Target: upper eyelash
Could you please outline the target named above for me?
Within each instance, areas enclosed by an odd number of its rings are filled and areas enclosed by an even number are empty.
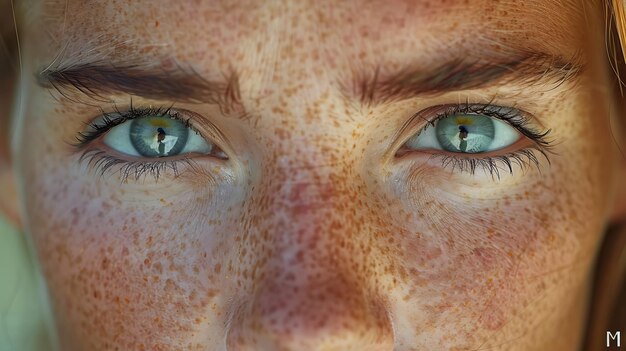
[[[448,106],[450,109],[436,115],[434,118],[427,120],[429,125],[434,126],[437,121],[455,114],[478,114],[502,120],[510,124],[525,136],[543,146],[548,147],[553,141],[547,138],[551,132],[551,128],[544,131],[539,131],[529,125],[531,121],[522,114],[518,109],[496,105],[488,104],[474,104],[464,103],[462,104]]]
[[[180,117],[179,112],[172,112],[172,106],[168,107],[146,107],[136,108],[131,105],[127,111],[121,112],[116,107],[115,112],[102,112],[101,119],[87,123],[87,130],[79,132],[76,138],[77,140],[74,146],[79,147],[83,147],[107,132],[114,127],[130,120],[138,118],[150,116],[175,118],[183,123],[187,127],[195,130],[190,121],[190,118],[185,119]]]
[[[437,114],[434,118],[426,119],[428,125],[420,130],[418,135],[430,126],[434,126],[440,120],[455,114],[479,114],[505,121],[526,137],[532,140],[536,145],[502,155],[482,157],[477,154],[467,154],[463,156],[459,156],[440,153],[431,155],[431,158],[440,158],[444,168],[451,167],[453,171],[457,169],[462,172],[467,172],[473,175],[480,166],[494,178],[500,179],[500,170],[506,170],[512,175],[514,163],[523,168],[534,164],[541,172],[539,159],[532,151],[538,152],[550,163],[549,153],[553,153],[552,148],[553,140],[549,138],[551,128],[541,132],[528,124],[532,123],[518,109],[490,104],[475,104],[465,103],[455,105],[445,106],[446,110]]]

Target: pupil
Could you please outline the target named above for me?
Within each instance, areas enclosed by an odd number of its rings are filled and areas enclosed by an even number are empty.
[[[463,140],[465,140],[467,137],[469,132],[465,126],[459,126],[459,138]]]
[[[184,148],[188,139],[188,128],[183,124],[175,120],[165,117],[156,116],[152,117],[146,117],[138,118],[133,120],[130,128],[130,138],[133,145],[139,154],[146,157],[157,157],[174,156],[181,152]]]
[[[157,136],[157,140],[159,144],[158,149],[159,154],[162,156],[165,154],[165,144],[163,143],[163,139],[164,141],[166,135],[165,131],[161,128],[158,128],[157,130],[158,134]]]
[[[468,131],[466,127],[461,125],[460,127],[459,125],[459,137],[461,140],[459,146],[459,150],[463,152],[466,152],[467,150],[467,141],[466,139],[468,135]]]
[[[161,142],[164,140],[166,134],[164,130],[162,128],[158,128],[157,130],[158,134],[158,141]]]
[[[438,141],[444,150],[452,152],[477,153],[485,152],[492,142],[495,135],[494,123],[491,117],[480,115],[464,115],[452,115],[442,119],[437,122],[436,132]]]

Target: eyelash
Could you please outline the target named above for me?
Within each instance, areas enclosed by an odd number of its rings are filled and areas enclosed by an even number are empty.
[[[172,112],[172,107],[142,107],[136,108],[131,104],[127,112],[120,112],[116,107],[114,113],[102,112],[102,116],[101,120],[88,123],[87,126],[89,130],[78,133],[76,147],[83,147],[116,126],[133,119],[150,116],[167,117],[175,118],[183,123],[186,127],[194,129],[190,122],[190,118],[186,119],[181,118],[180,114],[176,112]]]
[[[181,162],[194,168],[195,163],[193,159],[186,157],[169,160],[154,159],[156,161],[128,161],[109,154],[105,151],[95,148],[84,150],[78,162],[85,162],[102,176],[114,166],[119,165],[121,182],[125,183],[130,178],[138,181],[142,176],[152,175],[156,182],[165,171],[171,170],[176,178],[180,174],[178,169]],[[78,133],[76,138],[77,142],[72,145],[80,149],[84,149],[92,142],[116,126],[133,119],[149,116],[170,117],[179,120],[187,127],[197,132],[190,122],[190,118],[185,119],[177,112],[172,112],[172,107],[133,107],[132,101],[128,111],[122,112],[117,109],[112,113],[102,112],[102,118],[87,124],[87,130]]]
[[[533,141],[534,145],[512,152],[503,155],[483,157],[453,155],[440,153],[431,155],[431,158],[439,158],[444,168],[475,174],[476,170],[481,168],[490,174],[492,178],[500,179],[500,171],[504,170],[513,175],[513,165],[517,164],[523,170],[533,165],[540,171],[540,162],[535,152],[537,152],[550,163],[549,153],[552,153],[553,140],[548,137],[552,130],[538,131],[531,124],[531,120],[518,110],[514,108],[490,104],[477,104],[464,103],[460,104],[445,106],[446,110],[437,114],[432,119],[425,119],[419,112],[413,117],[420,117],[429,123],[421,129],[419,133],[430,127],[434,127],[437,121],[456,114],[478,114],[502,120],[509,124],[524,136]]]
[[[508,123],[526,137],[534,142],[533,146],[503,155],[483,157],[460,156],[440,153],[431,155],[432,158],[440,158],[443,167],[475,174],[476,170],[481,168],[487,172],[494,178],[500,179],[500,170],[507,170],[512,175],[514,163],[524,169],[534,164],[540,171],[539,160],[535,151],[541,155],[550,163],[548,153],[552,153],[551,149],[553,141],[547,137],[551,130],[541,132],[530,126],[530,120],[517,109],[489,104],[464,104],[446,106],[446,110],[427,120],[428,125],[420,130],[420,134],[427,127],[434,127],[437,121],[455,114],[479,114],[499,119]],[[126,182],[130,177],[136,181],[148,174],[153,176],[156,182],[164,171],[171,170],[176,178],[179,174],[179,162],[194,167],[194,160],[188,157],[172,160],[138,161],[127,161],[111,155],[99,149],[85,149],[79,160],[86,163],[95,169],[102,177],[112,166],[121,165],[120,172],[122,182]],[[73,146],[82,149],[114,127],[132,119],[148,116],[166,116],[180,120],[185,126],[195,130],[191,124],[189,118],[183,119],[178,112],[172,112],[172,107],[133,107],[132,102],[127,112],[121,112],[116,108],[114,113],[102,112],[102,119],[87,124],[87,131],[78,132],[77,141]],[[419,112],[407,124],[417,117],[424,119]]]

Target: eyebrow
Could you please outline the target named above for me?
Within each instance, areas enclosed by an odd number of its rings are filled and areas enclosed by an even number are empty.
[[[343,93],[349,98],[370,106],[447,92],[484,88],[498,84],[514,84],[526,88],[540,83],[552,90],[577,76],[584,69],[578,54],[569,59],[548,54],[529,52],[501,62],[485,59],[480,60],[454,59],[431,70],[419,65],[411,65],[390,73],[383,73],[384,67],[378,66],[372,71],[354,71],[351,81],[339,83]],[[224,113],[243,108],[240,97],[239,78],[235,71],[223,75],[223,80],[208,80],[192,70],[186,70],[178,66],[168,69],[146,65],[115,65],[103,62],[77,64],[63,68],[47,68],[36,74],[37,83],[44,88],[53,88],[66,97],[71,98],[71,93],[81,93],[98,101],[110,101],[105,95],[124,93],[148,98],[174,100],[184,102],[199,102],[218,104]]]
[[[478,60],[456,59],[445,63],[433,69],[426,69],[422,66],[415,65],[406,67],[392,73],[382,73],[385,67],[377,66],[372,72],[358,71],[353,74],[351,82],[341,84],[345,95],[352,99],[358,99],[362,103],[369,106],[447,92],[484,88],[499,84],[507,84],[518,85],[522,88],[529,88],[534,86],[543,85],[549,90],[557,88],[564,83],[575,79],[584,69],[578,54],[569,59],[544,53],[527,53],[499,62],[491,62],[487,59]]]
[[[72,99],[72,93],[80,93],[98,101],[110,101],[105,95],[124,93],[155,99],[164,99],[185,102],[201,102],[218,104],[223,110],[230,111],[241,107],[239,83],[239,78],[235,71],[224,74],[221,80],[208,80],[192,70],[186,70],[179,66],[167,69],[159,67],[137,65],[115,65],[103,62],[79,64],[64,68],[45,69],[36,74],[37,83],[44,88],[53,88],[65,97]]]

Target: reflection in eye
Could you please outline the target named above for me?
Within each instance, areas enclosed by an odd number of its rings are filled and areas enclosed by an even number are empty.
[[[213,146],[183,122],[168,116],[149,116],[138,118],[124,122],[110,129],[104,139],[104,143],[116,151],[127,155],[145,157],[157,157],[174,156],[191,152],[207,154],[212,150]]]
[[[407,147],[417,150],[431,149],[462,153],[478,153],[494,151],[507,147],[515,143],[520,138],[521,134],[514,128],[507,123],[488,116],[482,115],[459,114],[445,117],[434,122],[434,126],[428,125],[423,131],[412,138],[406,144]]]

